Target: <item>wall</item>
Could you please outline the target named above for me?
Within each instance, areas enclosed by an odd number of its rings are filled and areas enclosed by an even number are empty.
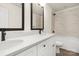
[[[47,3],[44,8],[44,32],[47,33],[52,33],[52,32],[54,28],[54,16],[52,15],[54,11],[53,11],[51,7],[47,6],[49,5]]]
[[[27,31],[27,32],[32,30],[30,30],[31,28],[31,10],[30,6],[31,8],[30,3],[26,3],[25,6],[25,31]]]
[[[75,36],[79,36],[79,6],[71,8],[70,8],[60,11],[56,12],[55,21],[55,28],[56,34],[62,35]]]

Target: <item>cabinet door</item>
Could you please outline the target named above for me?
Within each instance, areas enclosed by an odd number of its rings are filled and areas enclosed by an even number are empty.
[[[53,38],[53,37],[49,39],[48,38],[47,43],[49,51],[49,55],[52,56],[56,56],[56,47],[55,40]]]
[[[36,56],[37,55],[37,51],[36,48],[37,50],[36,46],[31,48],[27,50],[26,50],[21,53],[20,53],[17,55],[15,56]]]
[[[38,48],[38,56],[48,56],[49,52],[48,45],[47,47],[47,42],[45,41],[41,43],[37,46]]]
[[[54,48],[56,48],[55,44],[55,40],[52,38],[49,39],[43,42],[38,45],[38,56],[55,56],[56,54],[56,49]]]

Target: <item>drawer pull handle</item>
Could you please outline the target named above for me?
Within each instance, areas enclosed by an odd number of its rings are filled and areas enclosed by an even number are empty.
[[[43,45],[43,47],[46,47],[46,45]]]

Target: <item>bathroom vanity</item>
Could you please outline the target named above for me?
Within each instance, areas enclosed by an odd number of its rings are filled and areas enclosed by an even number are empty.
[[[54,34],[44,34],[40,35],[39,34],[35,35],[27,36],[16,38],[13,39],[13,38],[9,40],[8,40],[4,43],[5,42],[1,43],[0,44],[2,44],[3,45],[1,50],[0,51],[0,57],[1,55],[4,56],[55,56],[56,55],[55,52],[56,54],[55,49],[56,51],[55,46],[55,40],[53,38]],[[8,43],[7,44],[7,42],[8,42]],[[5,46],[6,46],[6,47],[5,48]]]

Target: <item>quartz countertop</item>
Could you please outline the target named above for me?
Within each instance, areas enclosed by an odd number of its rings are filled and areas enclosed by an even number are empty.
[[[35,35],[24,36],[20,37],[12,38],[8,40],[6,40],[6,42],[12,40],[23,40],[23,42],[18,45],[16,45],[13,47],[7,47],[7,49],[4,49],[0,50],[0,56],[14,55],[15,55],[19,53],[23,50],[25,50],[31,48],[31,47],[36,45],[43,41],[48,39],[49,38],[54,36],[54,34],[40,34],[42,35],[38,34],[33,34]],[[0,48],[2,48],[1,46]],[[4,42],[4,44],[5,44],[5,43]]]

